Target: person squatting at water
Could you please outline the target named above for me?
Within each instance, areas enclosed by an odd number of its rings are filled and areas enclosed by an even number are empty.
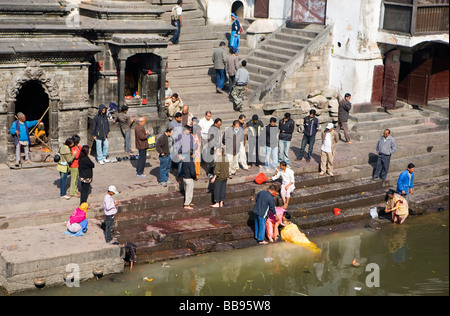
[[[407,200],[401,195],[393,190],[389,190],[387,194],[388,198],[385,209],[385,213],[392,213],[392,222],[394,223],[401,224],[405,221],[409,214],[409,209]]]

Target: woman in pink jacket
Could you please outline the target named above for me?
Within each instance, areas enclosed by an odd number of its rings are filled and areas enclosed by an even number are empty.
[[[70,216],[69,220],[66,224],[67,229],[69,232],[74,234],[79,233],[82,235],[81,233],[86,233],[88,224],[87,216],[87,212],[89,205],[86,203],[82,203]]]

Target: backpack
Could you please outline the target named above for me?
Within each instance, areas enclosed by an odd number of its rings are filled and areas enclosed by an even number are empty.
[[[171,17],[171,21],[173,22],[178,20],[179,18],[177,12],[178,7],[179,9],[179,5],[177,5],[172,8]]]

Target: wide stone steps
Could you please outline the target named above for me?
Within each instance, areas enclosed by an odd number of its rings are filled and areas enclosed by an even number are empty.
[[[251,246],[257,244],[253,238],[253,218],[252,211],[254,203],[249,199],[262,189],[266,188],[267,184],[262,186],[247,182],[242,184],[227,186],[227,197],[225,207],[217,209],[210,208],[211,194],[204,189],[196,189],[194,195],[195,210],[186,210],[182,208],[184,198],[181,193],[172,193],[131,201],[121,206],[120,212],[116,219],[116,232],[120,242],[133,241],[138,245],[138,255],[141,262],[148,262],[158,260],[166,260],[211,251],[218,251]],[[395,188],[398,176],[409,162],[414,162],[418,167],[415,173],[415,185],[422,191],[427,190],[411,206],[417,209],[426,207],[426,203],[430,198],[443,203],[443,197],[448,196],[448,192],[438,193],[448,186],[449,162],[448,143],[433,145],[432,148],[421,147],[411,150],[400,148],[391,161],[391,166],[387,181],[371,180],[373,165],[377,156],[369,156],[368,161],[357,160],[348,162],[342,161],[336,164],[335,177],[321,176],[310,166],[309,171],[296,175],[295,182],[296,190],[292,195],[289,209],[300,228],[309,234],[326,229],[333,229],[338,226],[369,218],[369,208],[383,205],[387,188]],[[342,209],[340,216],[332,214],[335,207]]]

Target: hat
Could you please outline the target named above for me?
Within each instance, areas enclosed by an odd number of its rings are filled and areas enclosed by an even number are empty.
[[[119,194],[119,193],[114,185],[110,185],[108,189],[108,192],[113,192],[115,194]]]
[[[328,123],[326,127],[326,129],[333,129],[334,128],[334,124],[332,123]]]
[[[82,211],[87,212],[88,207],[89,207],[88,203],[83,203],[79,206],[79,210],[80,208]]]

